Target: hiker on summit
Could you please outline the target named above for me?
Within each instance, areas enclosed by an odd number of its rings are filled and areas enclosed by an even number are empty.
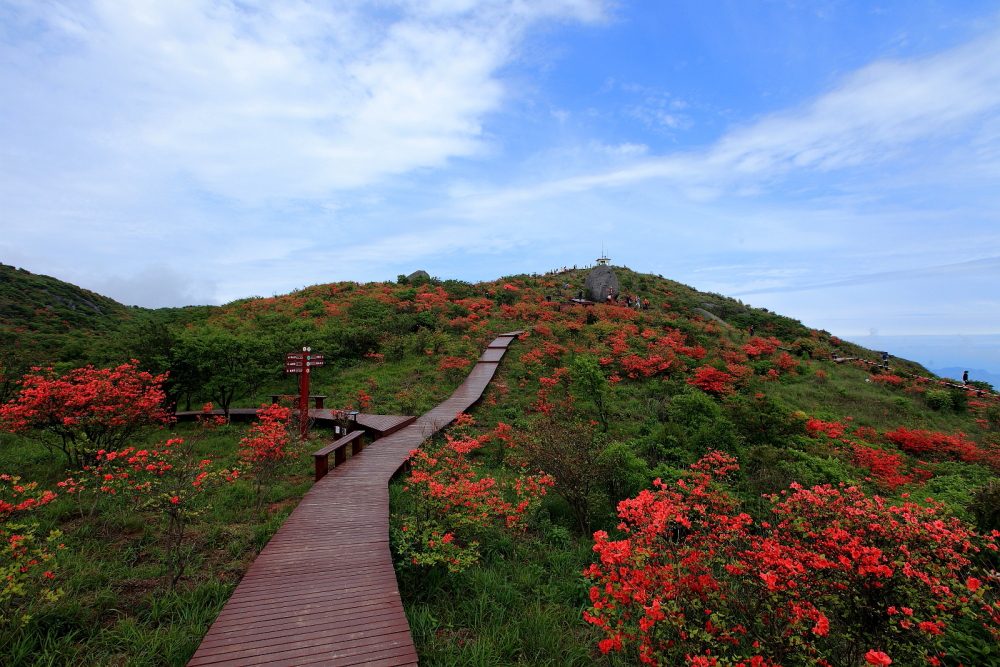
[[[963,374],[963,384],[968,384],[969,380],[969,373],[966,369]]]
[[[882,354],[883,367],[887,369],[889,368],[889,360],[888,362],[889,357],[888,353],[884,351]]]

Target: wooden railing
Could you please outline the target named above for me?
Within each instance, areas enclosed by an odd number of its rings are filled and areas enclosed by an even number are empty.
[[[363,447],[362,437],[366,433],[361,429],[350,432],[313,453],[315,472],[315,481],[322,479],[329,471],[329,454],[334,453],[334,467],[341,465],[346,462],[346,447],[351,444],[351,452],[352,456],[361,452]]]

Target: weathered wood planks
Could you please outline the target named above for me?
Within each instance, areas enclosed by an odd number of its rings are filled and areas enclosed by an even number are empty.
[[[418,663],[398,590],[389,549],[389,515],[388,480],[427,437],[448,424],[480,398],[495,373],[500,356],[520,331],[501,335],[489,347],[488,361],[477,362],[463,384],[449,398],[411,424],[399,428],[399,421],[384,424],[387,430],[398,428],[332,470],[312,487],[248,570],[188,664],[192,667],[211,666],[222,667],[323,665],[341,667],[360,665],[395,667]]]

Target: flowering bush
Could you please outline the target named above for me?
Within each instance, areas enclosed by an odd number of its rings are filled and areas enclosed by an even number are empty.
[[[812,435],[822,433],[829,438],[840,438],[843,434],[846,427],[842,424],[838,422],[827,422],[814,418],[809,418],[805,426]]]
[[[247,436],[241,440],[240,444],[243,448],[239,454],[239,463],[241,470],[253,477],[256,483],[256,507],[259,509],[266,498],[267,493],[284,464],[298,453],[287,445],[292,441],[289,432],[289,423],[292,411],[277,404],[265,405],[258,412],[258,419],[251,427]]]
[[[901,486],[913,483],[923,483],[933,474],[928,470],[914,467],[913,474],[906,475],[902,471],[906,465],[905,457],[899,453],[870,447],[853,442],[853,463],[858,466],[866,468],[872,473],[881,487],[888,491],[894,491]]]
[[[25,518],[38,508],[49,503],[56,498],[56,494],[46,491],[39,493],[35,482],[22,484],[19,476],[0,475],[0,591],[0,626],[12,623],[24,624],[32,618],[20,610],[24,604],[33,601],[52,602],[62,596],[63,590],[51,587],[56,565],[55,561],[58,550],[64,548],[59,540],[63,534],[58,530],[52,531],[45,537],[38,536],[38,524],[26,522]]]
[[[756,357],[773,354],[782,342],[776,338],[772,337],[765,339],[754,335],[742,348],[745,354]]]
[[[96,369],[90,366],[74,370],[59,378],[49,369],[42,373],[25,375],[19,398],[0,407],[0,429],[37,437],[48,447],[63,452],[69,466],[79,467],[93,460],[94,452],[100,449],[113,449],[121,447],[147,425],[168,423],[172,418],[162,406],[165,396],[160,384],[166,379],[165,375],[154,376],[138,370],[138,360],[112,369]]]
[[[708,393],[721,396],[729,396],[736,392],[735,383],[737,378],[729,374],[719,370],[711,366],[706,365],[697,369],[693,378],[689,379],[687,383],[699,388]]]
[[[953,435],[918,429],[912,429],[901,426],[891,431],[887,431],[883,436],[885,440],[894,444],[904,451],[927,458],[943,460],[958,460],[970,463],[978,463],[989,466],[995,471],[1000,472],[1000,457],[995,450],[982,449],[969,439],[960,431]]]
[[[182,546],[189,523],[205,511],[204,491],[206,484],[235,480],[239,475],[239,471],[223,469],[214,459],[202,459],[196,456],[194,446],[210,430],[225,420],[220,416],[201,420],[199,434],[187,441],[176,437],[147,449],[130,447],[117,451],[98,450],[91,465],[85,466],[77,476],[58,483],[70,494],[92,494],[94,506],[100,496],[112,496],[131,503],[136,510],[151,512],[161,517],[165,523],[166,555],[166,579],[172,589],[185,571],[186,559]],[[204,408],[203,415],[211,413],[210,403]]]
[[[392,532],[396,550],[404,559],[418,565],[444,564],[452,571],[461,571],[478,560],[478,538],[491,531],[518,533],[525,528],[527,520],[538,507],[551,480],[543,475],[525,475],[504,479],[482,474],[481,465],[468,459],[470,453],[481,448],[490,438],[489,434],[479,437],[446,435],[446,443],[431,451],[423,449],[411,452],[412,471],[407,480],[407,490],[412,490],[417,509],[414,515],[403,518],[401,528]]]
[[[594,533],[599,561],[583,572],[594,584],[586,620],[604,631],[603,653],[634,645],[642,662],[653,665],[819,665],[849,667],[885,658],[903,665],[938,664],[944,630],[958,614],[977,616],[994,628],[997,623],[980,602],[986,585],[972,574],[970,558],[984,546],[996,551],[995,538],[976,535],[955,518],[945,518],[941,504],[890,503],[877,496],[870,498],[855,487],[818,486],[808,490],[794,483],[790,493],[772,497],[774,522],[754,522],[718,484],[737,467],[734,459],[714,451],[692,466],[692,471],[673,485],[662,484],[618,505],[625,539],[612,541],[605,532]]]

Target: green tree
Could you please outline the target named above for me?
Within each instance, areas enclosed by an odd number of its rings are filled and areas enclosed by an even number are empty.
[[[198,368],[186,355],[178,329],[162,321],[148,320],[125,326],[113,339],[104,359],[105,363],[123,363],[131,359],[138,359],[140,369],[155,375],[168,374],[161,387],[166,395],[166,403],[172,411],[176,410],[181,399],[186,398],[186,409],[190,410],[191,397],[199,390],[201,379]]]
[[[282,368],[281,354],[271,338],[246,331],[238,333],[218,328],[205,328],[188,334],[182,338],[179,347],[180,354],[192,365],[195,377],[200,384],[200,393],[219,405],[228,421],[230,417],[230,408],[235,401],[256,396],[265,382],[278,376]]]
[[[582,397],[590,400],[594,405],[603,431],[608,431],[607,416],[608,401],[611,393],[611,388],[601,369],[598,361],[595,357],[588,355],[579,355],[573,362],[573,387],[582,393]]]

